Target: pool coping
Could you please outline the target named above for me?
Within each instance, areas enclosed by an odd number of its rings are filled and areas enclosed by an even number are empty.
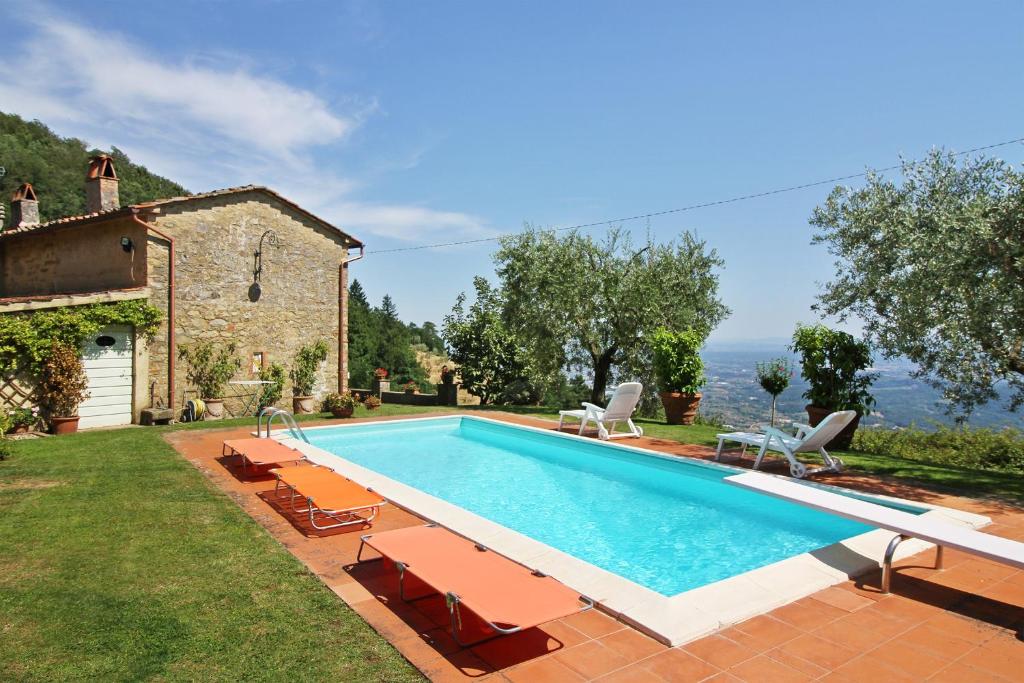
[[[311,462],[326,466],[374,490],[395,505],[484,545],[518,563],[546,573],[597,602],[600,609],[667,645],[677,646],[761,614],[878,568],[892,533],[879,528],[827,546],[668,597],[439,498],[423,492],[291,436],[286,429],[273,432],[274,437],[302,451]],[[614,442],[606,442],[555,431],[480,416],[448,415],[399,419],[401,423],[459,419],[475,420],[572,440],[586,439],[588,443],[671,461],[677,461],[718,470],[745,473],[746,469]],[[988,517],[940,506],[887,496],[856,494],[869,500],[885,500],[928,510],[922,514],[978,529],[992,522]],[[898,547],[895,558],[902,559],[934,546],[930,543],[911,538]],[[305,428],[309,431],[344,429],[366,425],[329,425]],[[805,482],[820,488],[848,494],[848,490],[817,482]]]

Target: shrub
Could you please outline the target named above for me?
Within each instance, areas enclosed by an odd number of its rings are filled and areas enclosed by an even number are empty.
[[[866,342],[856,340],[852,335],[820,325],[807,326],[798,324],[792,339],[791,349],[801,355],[801,375],[810,384],[809,388],[803,395],[812,405],[832,411],[845,410],[855,410],[860,415],[869,415],[875,402],[868,390],[878,375],[863,373],[871,364],[870,348]]]
[[[659,328],[653,335],[651,346],[654,356],[654,367],[662,391],[689,394],[698,393],[705,383],[704,365],[699,353],[705,337],[696,330],[688,330],[680,332],[673,332],[665,328]]]
[[[757,363],[756,368],[757,379],[761,387],[772,396],[771,415],[771,425],[774,426],[777,398],[788,386],[793,373],[790,361],[784,357]]]
[[[67,344],[55,342],[43,367],[38,390],[43,404],[50,416],[59,417],[72,417],[76,415],[80,404],[88,395],[88,381],[77,349]]]
[[[408,392],[417,392],[420,388],[418,384],[414,380],[410,380],[402,385],[403,391]]]
[[[338,410],[354,410],[357,403],[356,399],[349,393],[342,394],[336,393],[331,393],[326,396],[323,403],[323,411],[332,412]]]
[[[13,454],[13,450],[9,442],[5,439],[0,439],[0,461],[3,461],[9,458]]]
[[[974,469],[984,469],[1017,472],[1024,472],[1024,434],[1020,430],[1009,428],[998,430],[984,428],[956,427],[937,425],[935,431],[928,431],[915,427],[897,430],[871,428],[858,430],[854,437],[853,446],[856,450],[912,460],[926,461]]]
[[[366,397],[363,403],[367,410],[373,410],[380,407],[381,401],[377,396],[371,395]]]
[[[211,342],[197,342],[191,346],[181,345],[178,350],[178,358],[185,361],[188,366],[186,374],[188,380],[199,392],[202,399],[217,399],[223,396],[224,388],[241,366],[241,361],[236,355],[236,344],[230,343],[224,347],[219,347]]]
[[[277,404],[281,400],[286,374],[285,367],[277,363],[271,363],[269,367],[261,369],[259,374],[260,380],[272,382],[272,384],[263,385],[259,403],[260,409]]]
[[[2,406],[0,406],[0,439],[2,439],[5,433],[9,431],[14,425],[14,423],[11,414]]]
[[[328,344],[322,339],[312,344],[304,346],[296,354],[294,364],[290,373],[293,395],[299,397],[308,396],[312,394],[320,364],[326,360],[328,353]]]

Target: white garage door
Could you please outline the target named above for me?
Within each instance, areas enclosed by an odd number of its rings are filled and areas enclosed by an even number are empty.
[[[132,371],[133,365],[132,330],[131,326],[113,325],[105,328],[84,344],[82,355],[84,368],[87,375],[89,397],[79,406],[80,428],[86,428],[130,424],[132,420]]]

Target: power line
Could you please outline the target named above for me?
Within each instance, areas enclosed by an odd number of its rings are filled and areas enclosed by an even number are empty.
[[[728,204],[759,198],[865,177],[871,172],[881,173],[899,169],[903,166],[899,164],[888,167],[781,188],[719,200],[700,203],[672,209],[601,221],[547,229],[550,232],[556,232],[585,229],[622,223]],[[519,233],[515,232],[488,237],[371,251],[366,252],[369,255],[414,251],[472,244],[494,241]],[[1004,146],[1024,142],[1024,137],[982,146],[955,153],[954,156],[961,156]]]

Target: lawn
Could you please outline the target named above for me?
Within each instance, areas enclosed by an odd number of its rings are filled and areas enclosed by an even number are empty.
[[[0,657],[0,680],[352,680],[395,681],[422,680],[421,676],[388,644],[225,495],[221,493],[160,437],[167,429],[210,427],[206,425],[125,429],[15,442],[13,458],[0,463]]]

